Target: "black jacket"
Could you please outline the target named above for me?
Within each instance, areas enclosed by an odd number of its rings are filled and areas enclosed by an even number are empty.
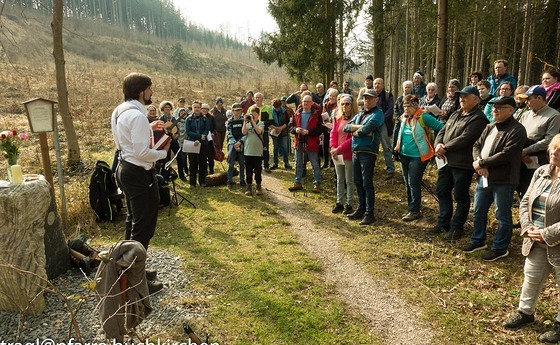
[[[480,136],[488,123],[487,119],[483,112],[476,106],[466,115],[462,115],[462,110],[457,110],[450,116],[443,129],[438,132],[435,140],[434,147],[441,143],[445,145],[447,162],[450,167],[470,170],[474,170],[472,165],[473,161],[471,160],[473,145]]]
[[[504,184],[510,184],[517,185],[519,182],[519,177],[521,161],[521,155],[527,136],[525,127],[512,117],[504,122],[500,123],[493,122],[487,125],[479,139],[475,142],[472,153],[472,156],[475,160],[479,158],[487,136],[495,128],[497,127],[498,133],[491,147],[489,157],[479,161],[480,166],[489,169],[488,180],[489,186]]]

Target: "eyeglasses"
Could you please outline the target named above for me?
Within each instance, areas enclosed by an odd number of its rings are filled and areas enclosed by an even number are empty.
[[[341,103],[341,106],[351,106],[351,103]]]

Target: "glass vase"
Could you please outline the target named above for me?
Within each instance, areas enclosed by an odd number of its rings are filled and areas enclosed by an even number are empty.
[[[17,156],[12,156],[8,158],[7,159],[7,172],[8,180],[11,182],[15,182],[13,181],[12,166],[14,165],[18,165],[19,156],[15,155]]]

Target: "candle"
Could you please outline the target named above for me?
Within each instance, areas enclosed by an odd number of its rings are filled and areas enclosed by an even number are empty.
[[[12,176],[12,181],[10,181],[14,184],[19,184],[23,183],[23,176],[22,169],[21,165],[13,165],[10,167]]]

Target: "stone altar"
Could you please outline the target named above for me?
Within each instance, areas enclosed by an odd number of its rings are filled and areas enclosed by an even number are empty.
[[[69,257],[67,243],[61,228],[54,195],[48,183],[43,177],[32,181],[27,181],[21,184],[13,184],[0,188],[0,254],[0,310],[21,312],[32,315],[38,315],[45,309],[45,303],[42,293],[47,284],[45,280],[54,278],[65,272],[69,266]]]

